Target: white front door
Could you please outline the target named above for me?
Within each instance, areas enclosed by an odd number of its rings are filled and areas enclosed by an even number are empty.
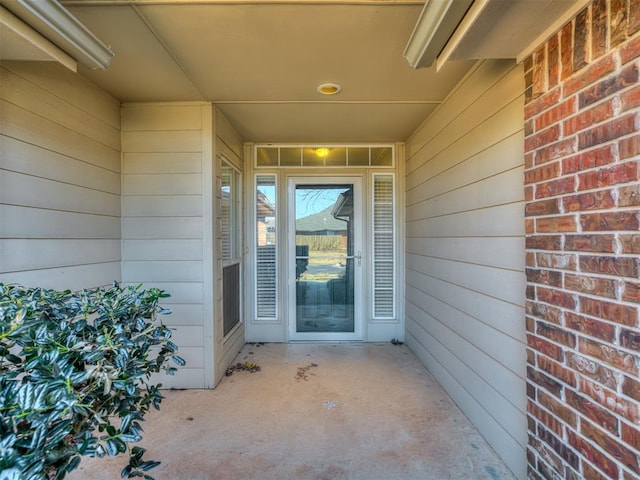
[[[312,340],[321,341],[362,340],[362,235],[363,221],[361,183],[361,177],[290,177],[288,184],[288,266],[289,340]]]

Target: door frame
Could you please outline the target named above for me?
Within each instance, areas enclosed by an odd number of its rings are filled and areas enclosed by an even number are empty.
[[[363,341],[364,325],[363,272],[365,268],[364,263],[366,259],[363,242],[364,224],[364,198],[363,183],[364,175],[329,176],[325,175],[295,175],[287,176],[287,212],[286,247],[285,264],[287,275],[286,289],[287,293],[287,314],[288,324],[287,328],[289,341]],[[354,256],[360,255],[360,260],[354,263],[354,332],[297,332],[296,323],[296,300],[295,209],[295,201],[296,185],[334,185],[337,184],[348,184],[353,185],[354,216],[353,231]]]

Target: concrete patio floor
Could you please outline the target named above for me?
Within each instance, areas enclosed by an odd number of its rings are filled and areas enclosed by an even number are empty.
[[[234,362],[253,361],[261,367],[260,372],[235,371],[212,390],[167,391],[160,412],[151,412],[144,423],[145,435],[140,445],[148,449],[146,459],[161,460],[162,464],[150,472],[157,480],[313,479],[334,480],[342,479],[383,480],[409,479],[432,480],[458,479],[481,480],[513,479],[512,474],[407,347],[384,344],[246,344]],[[103,459],[83,459],[79,468],[67,479],[118,479],[127,457]]]

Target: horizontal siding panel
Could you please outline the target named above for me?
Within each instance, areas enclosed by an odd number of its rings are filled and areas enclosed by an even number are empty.
[[[123,197],[123,211],[125,211],[128,217],[189,217],[202,216],[203,204],[202,196],[196,195],[192,196],[183,195],[179,196],[127,196]]]
[[[190,195],[202,193],[202,178],[201,174],[136,174],[134,175],[125,175],[123,179],[123,195]]]
[[[471,317],[475,318],[502,333],[524,343],[526,339],[526,334],[521,322],[524,317],[524,307],[457,285],[435,278],[422,275],[414,272],[411,278],[406,279],[408,286],[438,299],[452,306]],[[524,365],[515,366],[515,361],[511,368],[517,368],[519,372],[524,370]]]
[[[459,137],[452,141],[452,139],[446,139],[446,144],[435,148],[431,146],[424,156],[417,157],[413,160],[420,164],[407,177],[406,189],[409,191],[417,185],[439,174],[464,160],[488,149],[494,146],[522,129],[523,121],[523,108],[521,99],[517,98],[504,108],[500,110],[491,118],[476,124],[475,128],[466,137]],[[519,152],[523,152],[523,146],[510,154],[522,160],[522,156],[518,157]]]
[[[5,136],[1,136],[2,154],[0,158],[0,167],[8,170],[70,184],[83,186],[90,189],[120,195],[121,191],[121,176],[119,172],[105,169],[84,161],[53,152],[37,145],[33,145]]]
[[[165,325],[200,325],[200,326],[204,325],[204,317],[202,304],[184,304],[166,303],[173,301],[173,297],[162,300],[161,305],[164,308],[170,309],[173,313],[161,316],[160,319]]]
[[[522,182],[524,175],[524,167],[518,167],[488,178],[482,179],[467,185],[461,185],[457,188],[436,197],[427,198],[407,207],[407,221],[422,218],[429,218],[448,215],[466,211],[470,208],[479,209],[510,203],[524,201]]]
[[[172,341],[182,347],[202,347],[204,344],[204,331],[202,326],[186,326],[182,325],[173,327]]]
[[[203,300],[203,283],[173,283],[152,281],[154,282],[144,282],[143,286],[146,288],[158,288],[164,291],[170,295],[168,299],[163,299],[163,302],[174,304],[202,304]],[[123,281],[130,283],[134,282],[128,282],[123,277]]]
[[[198,195],[182,195],[180,196],[127,196],[123,197],[123,209],[128,217],[201,217],[203,208],[202,197]]]
[[[53,62],[3,62],[0,68],[0,129],[1,133],[0,180],[0,265],[3,280],[50,288],[75,290],[110,284],[121,279],[121,211],[120,104],[91,83]]]
[[[48,90],[48,86],[41,87],[27,81],[5,68],[0,67],[0,91],[5,100],[58,124],[95,140],[116,150],[120,150],[120,128],[107,123],[99,116],[91,115],[74,104],[66,101]]]
[[[518,368],[519,371],[513,371],[514,367],[524,367],[524,362],[513,362],[514,358],[523,360],[525,356],[525,344],[520,341],[501,332],[489,325],[458,309],[455,300],[453,305],[426,293],[421,289],[409,286],[407,290],[407,302],[425,314],[421,317],[414,315],[420,325],[428,331],[445,328],[438,334],[433,333],[453,352],[462,359],[486,381],[518,408],[523,409],[520,388],[527,374],[524,368]],[[496,341],[500,343],[500,348],[495,348]],[[446,335],[449,339],[448,343],[444,341]]]
[[[113,128],[120,129],[120,102],[96,86],[96,85],[55,62],[38,62],[2,61],[4,67],[25,80],[53,93],[68,104],[75,105],[84,110],[88,116],[97,116]]]
[[[15,283],[31,287],[38,287],[61,290],[68,289],[74,291],[80,290],[86,288],[92,288],[111,284],[115,281],[120,281],[121,277],[120,262],[113,262],[109,263],[98,263],[87,265],[83,265],[46,269],[42,269],[19,272],[0,274],[0,281],[7,283]]]
[[[470,211],[446,216],[414,221],[407,223],[406,234],[408,238],[421,237],[447,237],[476,236],[499,237],[524,235],[523,204],[519,202],[475,211]]]
[[[159,152],[151,153],[147,152],[135,153],[126,152],[123,156],[124,174],[161,174],[180,173],[185,174],[202,172],[202,156],[200,152],[192,153],[177,152],[173,153],[163,153]]]
[[[493,448],[518,478],[526,478],[526,463],[521,459],[526,459],[525,445],[509,433],[513,431],[526,431],[526,421],[524,416],[520,414],[511,419],[507,425],[500,424],[487,410],[485,406],[491,406],[491,400],[487,400],[487,395],[479,395],[469,388],[467,377],[468,370],[448,351],[441,346],[439,342],[418,326],[409,317],[407,325],[407,344],[425,364],[429,371],[450,395],[465,414],[474,424]]]
[[[122,148],[124,152],[196,152],[201,152],[202,148],[202,134],[200,130],[192,131],[133,131],[123,131]]]
[[[7,171],[2,171],[0,178],[0,203],[73,212],[101,215],[120,216],[121,201],[119,195],[97,191],[74,185]]]
[[[458,378],[464,378],[462,382],[466,389],[481,401],[491,416],[506,430],[515,422],[525,417],[525,403],[519,409],[507,398],[503,396],[504,389],[511,388],[515,385],[521,384],[524,380],[517,377],[479,350],[470,342],[457,335],[440,322],[433,320],[413,330],[415,332],[423,329],[438,345],[432,352],[439,351],[445,354],[447,368],[459,374]],[[407,312],[412,318],[420,314],[420,310],[411,304],[407,304]],[[484,378],[477,373],[482,371],[488,378]]]
[[[36,145],[43,145],[49,150],[116,172],[120,172],[120,151],[109,147],[93,139],[62,126],[4,101],[0,101],[0,133],[19,140]]]
[[[124,261],[122,269],[124,278],[129,282],[142,283],[149,281],[168,282],[201,282],[203,278],[203,266],[201,261]]]
[[[210,336],[205,338],[206,327],[214,319],[205,317],[205,305],[211,293],[205,293],[205,262],[207,258],[204,245],[206,219],[205,214],[204,196],[212,194],[203,191],[205,180],[203,176],[207,161],[205,148],[212,149],[210,137],[208,148],[204,142],[210,132],[203,132],[211,104],[195,103],[129,104],[123,106],[123,195],[122,199],[123,221],[123,277],[125,281],[161,288],[171,296],[161,303],[174,312],[162,320],[168,325],[176,328],[173,338],[187,362],[186,367],[178,369],[176,376],[162,379],[163,384],[176,388],[201,388],[213,386],[212,361],[205,361],[205,355],[211,356],[213,342]],[[207,286],[206,291],[210,292],[211,286]]]
[[[149,217],[130,218],[123,218],[123,239],[169,239],[173,238],[180,239],[202,239],[202,217],[159,217],[155,218]]]
[[[178,371],[173,375],[167,375],[163,373],[158,373],[152,374],[150,381],[154,384],[161,384],[163,389],[198,389],[210,387],[205,382],[205,378],[204,369],[198,368],[178,368]]]
[[[406,285],[407,343],[418,355],[513,471],[522,477],[526,476],[526,405],[525,384],[526,356],[524,318],[525,289],[524,254],[523,126],[524,108],[522,67],[509,62],[488,60],[479,63],[407,142],[406,187]]]
[[[30,270],[95,263],[119,262],[121,257],[120,252],[120,240],[116,239],[108,240],[50,239],[4,239],[0,251],[0,264],[2,271],[7,272]]]
[[[6,238],[68,238],[87,239],[91,238],[120,239],[120,217],[115,217],[56,211],[16,206],[0,205],[0,215],[1,235]]]
[[[203,242],[199,239],[173,239],[169,240],[159,239],[153,240],[124,240],[122,255],[124,261],[133,260],[202,260],[203,254]]]
[[[413,285],[419,284],[425,279],[414,279],[413,275],[426,275],[491,296],[518,305],[524,305],[525,278],[523,272],[492,268],[484,266],[455,262],[428,257],[423,257],[411,255],[407,255],[407,283]]]
[[[407,142],[406,152],[407,158],[411,159],[429,143],[440,138],[451,137],[451,132],[457,132],[456,137],[466,132],[483,119],[489,117],[503,106],[509,102],[524,90],[524,85],[522,72],[519,68],[515,68],[512,60],[496,61],[483,61],[480,66],[457,87],[453,91],[448,97],[446,102],[433,112],[428,121],[429,128],[423,128],[414,133]],[[414,168],[410,160],[406,170],[407,175],[412,173]],[[466,118],[470,121],[465,125],[461,118]],[[433,150],[432,144],[427,149]],[[518,127],[522,126],[521,122]]]
[[[406,252],[419,256],[428,256],[442,259],[509,269],[524,271],[524,259],[522,255],[525,241],[523,237],[499,237],[485,238],[460,237],[456,238],[411,238],[406,241]]]
[[[126,105],[126,115],[123,116],[122,125],[122,129],[128,131],[152,131],[185,130],[201,130],[202,126],[202,105],[183,105],[160,104],[158,105]]]
[[[179,346],[178,355],[184,359],[186,363],[185,368],[192,369],[202,369],[204,366],[204,361],[203,348],[201,347]],[[174,362],[170,360],[170,365],[176,366]],[[173,340],[175,343],[175,337]]]
[[[467,76],[463,82],[451,92],[446,101],[446,108],[439,108],[430,119],[438,128],[431,130],[431,138],[442,135],[444,126],[448,126],[461,117],[471,117],[471,111],[483,118],[482,111],[486,112],[484,116],[489,117],[489,112],[495,112],[497,108],[510,102],[514,97],[523,93],[524,89],[523,73],[521,67],[516,65],[513,60],[495,60],[482,61],[471,77]]]
[[[413,181],[414,187],[407,192],[407,204],[415,203],[414,198],[420,199],[438,196],[462,185],[469,185],[480,180],[492,177],[508,170],[523,166],[523,147],[522,134],[519,132],[508,137],[483,151],[475,153],[453,165],[450,159],[443,155],[440,160],[445,164],[439,168],[434,164],[430,165],[434,170],[422,179]],[[434,163],[439,161],[434,159]]]

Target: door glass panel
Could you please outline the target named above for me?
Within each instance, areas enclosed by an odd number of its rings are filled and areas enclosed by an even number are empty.
[[[352,184],[324,184],[320,185],[295,185],[295,216],[296,238],[295,247],[296,281],[296,332],[354,332],[354,259],[353,233],[354,189]]]

